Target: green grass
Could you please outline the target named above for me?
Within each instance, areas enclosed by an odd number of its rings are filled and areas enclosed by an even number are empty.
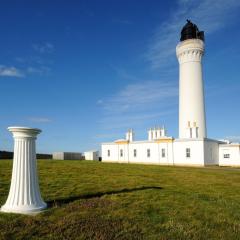
[[[46,211],[36,216],[29,216],[13,214],[0,213],[0,239],[93,239],[125,239],[129,240],[134,239],[217,239],[240,239],[240,169],[228,168],[197,168],[118,164],[76,161],[53,161],[39,160],[38,167],[40,186],[43,199],[48,202],[51,207]],[[11,175],[12,161],[0,160],[0,205],[4,204],[8,194]]]

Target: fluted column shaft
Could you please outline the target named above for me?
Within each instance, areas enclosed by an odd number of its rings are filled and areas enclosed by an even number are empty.
[[[1,211],[8,212],[23,213],[27,214],[41,211],[42,209],[46,208],[46,204],[41,198],[38,180],[36,161],[36,156],[35,143],[36,137],[42,130],[37,129],[18,127],[10,127],[9,130],[13,133],[14,141],[14,155],[12,175],[11,184],[9,194],[6,202],[4,206],[2,206]]]

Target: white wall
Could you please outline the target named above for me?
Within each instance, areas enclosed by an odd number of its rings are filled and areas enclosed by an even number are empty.
[[[98,151],[87,151],[89,152],[84,152],[85,160],[99,160],[99,155]]]
[[[210,140],[211,139],[206,139],[204,142],[204,164],[207,165],[218,165],[219,163],[219,145],[218,141]]]
[[[238,144],[234,146],[230,144],[221,144],[217,141],[209,139],[175,139],[173,143],[169,142],[170,143],[164,142],[159,143],[155,141],[138,141],[122,144],[112,143],[102,144],[102,161],[105,162],[134,163],[164,164],[171,165],[194,165],[198,166],[211,165],[232,166],[240,166],[240,149]],[[186,157],[186,148],[190,148],[190,158]],[[230,153],[230,158],[223,158],[223,153]],[[164,147],[166,155],[163,159],[162,157],[162,151]],[[147,149],[150,149],[150,157],[147,157]],[[120,156],[120,152],[121,148],[123,151],[123,157]],[[134,149],[136,149],[137,153],[136,157],[134,157]],[[107,150],[110,150],[110,157],[107,156]]]
[[[114,143],[106,143],[102,144],[102,150],[101,148],[102,156],[102,161],[111,162],[118,162],[118,145]],[[110,150],[110,156],[107,155],[107,151]]]
[[[224,144],[220,144],[219,147],[219,165],[222,166],[240,166],[240,146],[238,145]],[[224,158],[224,154],[228,154],[231,156],[228,158]]]
[[[203,166],[204,164],[204,144],[203,140],[183,139],[176,139],[174,142],[174,164],[179,165],[199,165]],[[190,148],[190,158],[186,157],[186,149],[189,148]]]
[[[136,142],[131,142],[127,144],[118,144],[114,143],[102,144],[102,161],[124,162],[125,163],[141,163],[164,164],[172,164],[173,162],[173,144],[171,143],[159,143],[152,141],[134,141]],[[162,149],[165,149],[165,157],[162,157]],[[150,149],[150,155],[148,158],[147,154],[147,150]],[[120,153],[121,148],[123,151],[123,155],[121,158]],[[107,151],[110,150],[110,157],[107,156]],[[136,150],[136,156],[134,156],[134,150]]]
[[[159,159],[157,158],[158,154],[158,150],[157,146],[158,145],[153,142],[148,142],[140,143],[137,142],[129,144],[129,159],[131,163],[159,163]],[[137,155],[138,156],[134,157],[134,149],[138,150],[137,151]],[[150,149],[150,155],[148,158],[147,155],[147,149]]]
[[[51,155],[53,155],[53,159],[56,160],[64,160],[64,153],[62,152],[55,152]]]
[[[140,163],[163,164],[171,165],[175,164],[184,165],[204,165],[204,145],[203,140],[184,140],[175,140],[174,143],[168,142],[163,142],[159,143],[154,141],[137,141],[126,144],[118,144],[114,143],[102,144],[102,161],[105,162],[110,161],[108,162]],[[186,158],[186,148],[191,148],[191,154],[190,158]],[[147,149],[150,149],[150,157],[147,157]],[[162,149],[165,149],[165,157],[162,157]],[[120,152],[121,148],[123,151],[123,157],[120,156]],[[134,157],[134,149],[136,149],[137,153],[136,157]],[[110,150],[110,157],[107,156],[107,151]]]

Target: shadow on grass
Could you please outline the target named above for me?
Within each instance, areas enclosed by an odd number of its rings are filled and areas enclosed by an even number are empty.
[[[51,207],[59,206],[70,203],[77,200],[85,199],[98,198],[107,195],[111,195],[123,193],[129,193],[137,191],[150,190],[156,189],[161,191],[162,187],[152,186],[144,186],[146,187],[142,187],[130,189],[124,189],[112,191],[100,192],[89,194],[82,195],[78,196],[75,196],[63,199],[57,199],[49,201],[47,203],[48,208],[53,208]]]

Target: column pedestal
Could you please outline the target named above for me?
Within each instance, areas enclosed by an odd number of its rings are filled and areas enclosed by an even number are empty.
[[[12,174],[11,184],[9,194],[6,203],[1,208],[1,212],[7,212],[27,214],[35,213],[39,212],[47,207],[46,203],[42,200],[39,188],[36,161],[36,156],[35,143],[36,137],[41,131],[40,129],[21,127],[9,127],[8,130],[13,133],[14,143],[14,154]]]

